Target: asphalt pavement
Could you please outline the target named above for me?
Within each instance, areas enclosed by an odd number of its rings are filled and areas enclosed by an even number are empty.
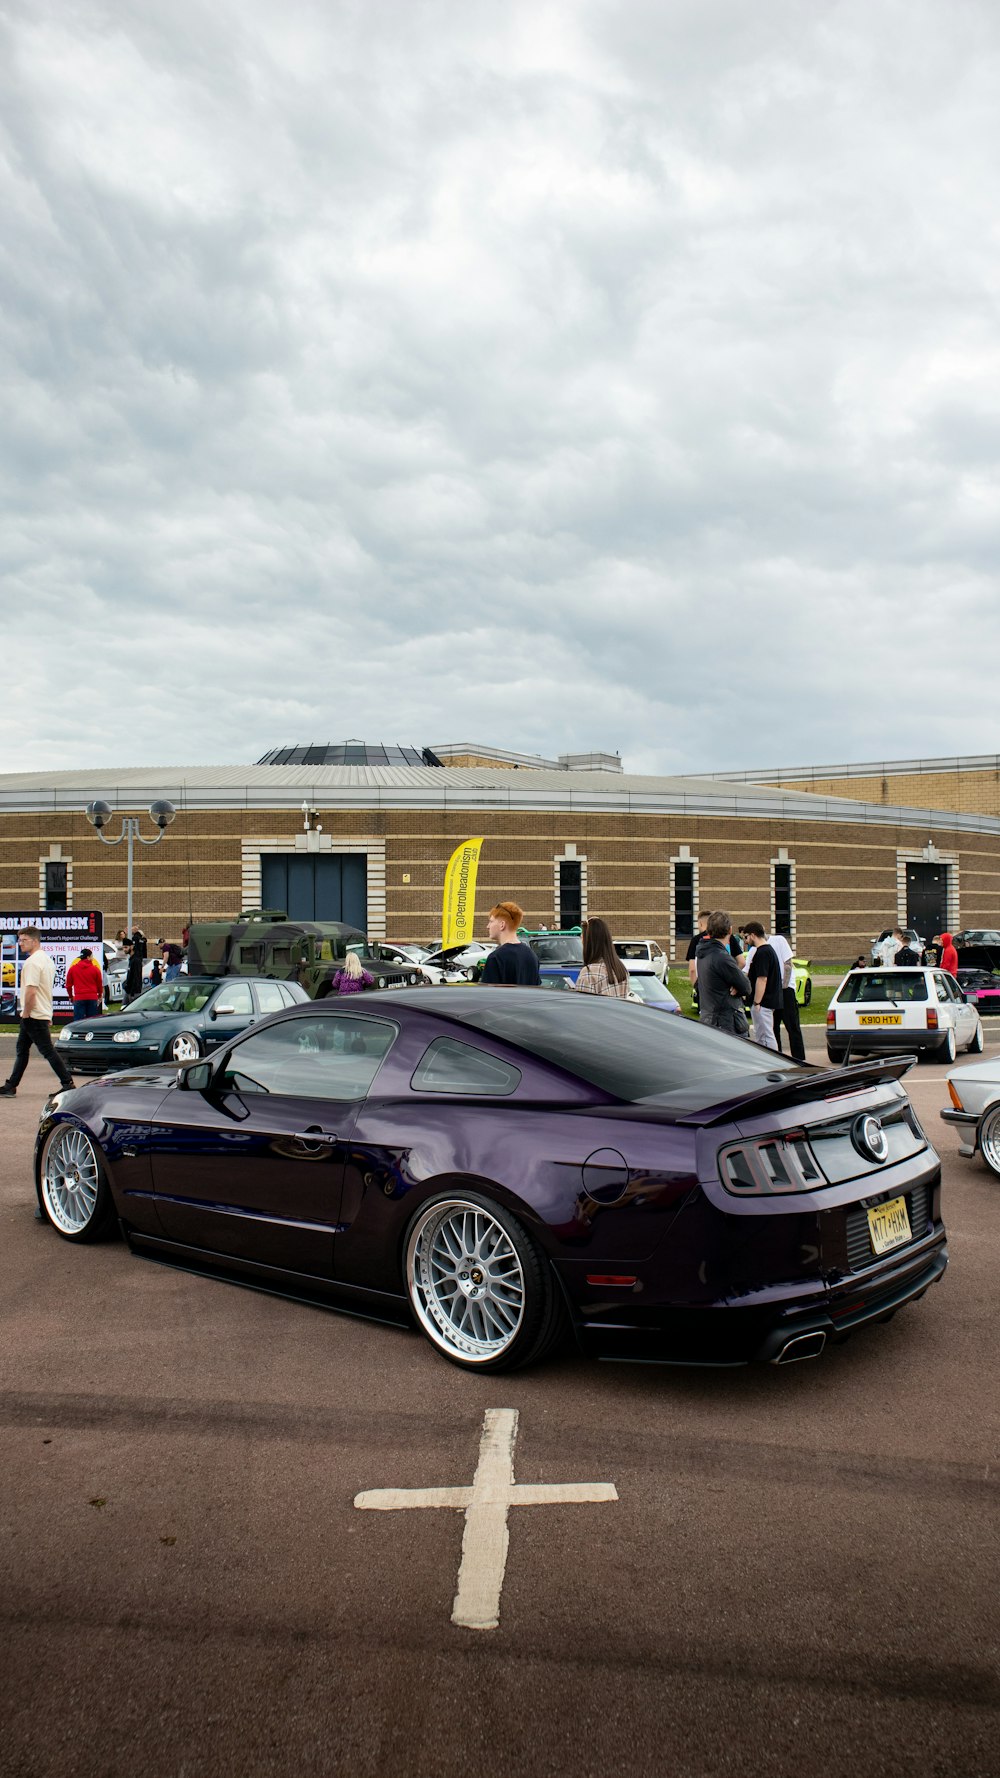
[[[942,1065],[915,1068],[906,1085],[943,1162],[951,1268],[923,1301],[808,1364],[721,1372],[587,1363],[568,1350],[537,1370],[489,1380],[455,1370],[418,1337],[132,1258],[118,1242],[75,1248],[32,1219],[31,1141],[49,1073],[35,1056],[16,1101],[0,1101],[0,1450],[0,1773],[5,1778],[193,1778],[324,1775],[653,1774],[681,1778],[740,1773],[762,1778],[995,1778],[1000,1766],[997,1260],[1000,1255],[1000,1181],[957,1155],[958,1138],[936,1115],[946,1096]],[[410,1494],[381,1511],[354,1504],[368,1490],[468,1490],[489,1469],[491,1428],[508,1437],[507,1531],[487,1499],[485,1554],[470,1547],[461,1505],[426,1505]],[[460,1581],[480,1558],[501,1568],[497,1628],[452,1622]]]

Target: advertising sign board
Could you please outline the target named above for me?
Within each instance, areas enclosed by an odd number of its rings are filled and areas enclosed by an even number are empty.
[[[54,1019],[71,1017],[72,1007],[65,988],[66,971],[85,945],[89,947],[102,970],[104,965],[103,912],[97,911],[47,913],[28,910],[0,913],[0,1016],[8,1022],[16,1017],[22,960],[17,942],[17,931],[26,926],[36,926],[41,936],[42,949],[52,957],[56,972],[53,1000]]]

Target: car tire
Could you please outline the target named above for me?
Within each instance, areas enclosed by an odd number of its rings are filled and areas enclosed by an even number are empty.
[[[117,1217],[102,1154],[94,1139],[76,1124],[60,1122],[50,1132],[43,1147],[39,1172],[39,1195],[43,1213],[62,1239],[80,1244],[96,1241],[109,1232]]]
[[[946,1034],[945,1040],[938,1054],[940,1058],[950,1065],[956,1060],[957,1052],[957,1046],[954,1029],[950,1027]]]
[[[995,1176],[1000,1177],[1000,1102],[987,1107],[980,1119],[976,1131],[976,1144],[988,1168]]]
[[[976,1030],[967,1047],[967,1053],[974,1054],[979,1054],[983,1053],[985,1046],[985,1041],[983,1029],[981,1021],[977,1020]]]
[[[179,1063],[197,1060],[202,1056],[202,1046],[196,1034],[183,1030],[169,1040],[164,1051],[164,1060]]]
[[[460,1189],[436,1194],[418,1209],[408,1228],[404,1248],[404,1284],[418,1326],[439,1352],[459,1367],[481,1373],[512,1370],[538,1360],[561,1335],[564,1314],[562,1300],[548,1261],[524,1226],[511,1212],[478,1191]]]
[[[803,1005],[807,1007],[810,1005],[812,996],[812,978],[807,978],[804,985],[803,996]]]

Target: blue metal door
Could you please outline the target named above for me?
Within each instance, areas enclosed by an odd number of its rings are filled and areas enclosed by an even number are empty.
[[[262,899],[264,907],[285,909],[290,920],[335,920],[350,924],[362,931],[367,931],[367,861],[365,855],[309,854],[289,853],[262,857]]]

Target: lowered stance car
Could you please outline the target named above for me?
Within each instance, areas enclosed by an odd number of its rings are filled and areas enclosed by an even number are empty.
[[[570,992],[461,987],[297,1005],[181,1070],[156,1064],[55,1093],[41,1112],[34,1173],[43,1214],[68,1242],[86,1243],[119,1222],[132,1251],[390,1320],[413,1321],[442,1355],[471,1371],[501,1371],[541,1357],[568,1325],[585,1351],[614,1357],[725,1364],[810,1358],[864,1323],[886,1319],[942,1276],[947,1258],[940,1206],[940,1167],[899,1082],[907,1064],[899,1059],[825,1072],[641,1005]]]
[[[64,1028],[58,1040],[58,1052],[73,1074],[102,1074],[157,1060],[179,1063],[192,1060],[215,1049],[271,1013],[309,1000],[299,984],[251,978],[181,976],[138,995],[123,1012],[76,1021]]]
[[[940,1112],[941,1119],[958,1127],[961,1140],[960,1153],[969,1159],[979,1152],[991,1172],[1000,1178],[1000,1059],[990,1058],[955,1070],[948,1075],[947,1082],[951,1105]]]
[[[682,1009],[676,997],[651,966],[624,959],[630,980],[630,998],[671,1013],[682,1014]]]
[[[985,1044],[979,1012],[969,1004],[954,977],[939,969],[893,967],[887,969],[862,969],[850,971],[835,992],[827,1011],[827,1052],[831,1062],[843,1062],[854,1056],[875,1053],[916,1053],[922,1058],[954,1062],[959,1047],[980,1054]]]

